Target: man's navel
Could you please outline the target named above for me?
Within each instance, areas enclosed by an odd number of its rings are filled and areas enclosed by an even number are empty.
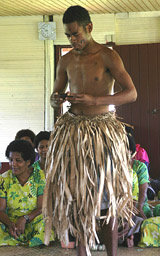
[[[95,81],[99,81],[99,78],[97,77],[94,78]]]

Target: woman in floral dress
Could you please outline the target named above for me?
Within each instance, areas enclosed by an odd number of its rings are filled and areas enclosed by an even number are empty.
[[[20,140],[15,140],[9,144],[6,150],[6,156],[9,160],[10,165],[11,169],[4,173],[0,177],[0,246],[9,245],[15,246],[18,245],[28,245],[31,247],[40,245],[44,243],[44,222],[43,217],[41,213],[42,203],[43,194],[45,185],[45,179],[44,172],[35,168],[31,167],[35,159],[35,154],[34,150],[32,146],[28,141]],[[53,234],[50,239],[53,240]]]
[[[138,246],[143,247],[160,247],[160,216],[155,216],[157,217],[152,217],[147,219],[143,221],[141,228],[141,238],[139,243]]]

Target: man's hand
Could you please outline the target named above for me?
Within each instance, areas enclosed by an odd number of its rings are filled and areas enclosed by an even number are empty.
[[[93,96],[88,94],[79,94],[71,93],[67,93],[67,95],[65,99],[71,103],[72,104],[80,104],[88,106],[91,106],[96,105],[96,97]]]
[[[63,95],[65,94],[61,95],[61,93],[55,92],[54,94],[53,92],[50,98],[50,103],[53,108],[60,108],[63,103],[64,101],[65,103],[66,99]]]

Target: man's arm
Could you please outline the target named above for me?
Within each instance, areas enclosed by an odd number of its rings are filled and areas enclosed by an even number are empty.
[[[65,100],[59,96],[59,93],[64,93],[67,86],[68,78],[67,79],[67,74],[65,66],[66,60],[65,62],[63,57],[62,57],[59,62],[57,66],[56,75],[56,79],[54,85],[54,89],[52,94],[50,98],[50,102],[52,107],[55,108],[60,108],[62,104]]]
[[[87,94],[78,94],[70,93],[71,96],[75,96],[72,99],[66,98],[69,101],[74,104],[79,103],[88,106],[96,105],[97,106],[114,105],[116,106],[125,104],[136,101],[137,96],[137,92],[132,80],[130,76],[125,69],[122,61],[120,57],[114,50],[106,49],[107,52],[103,52],[103,56],[102,56],[104,63],[104,68],[109,69],[112,77],[113,77],[120,86],[121,87],[121,91],[117,92],[113,95],[95,96]]]
[[[118,105],[122,105],[128,103],[133,102],[136,100],[137,96],[137,92],[134,85],[132,80],[130,76],[125,69],[122,61],[119,55],[113,50],[111,50],[108,55],[108,57],[106,61],[106,64],[109,69],[112,76],[115,80],[120,86],[121,87],[121,91],[118,92],[113,95],[109,95],[102,97],[97,97],[96,104],[98,105],[103,104],[101,105],[106,104],[108,105],[112,104],[116,106]],[[105,59],[105,54],[104,57]]]

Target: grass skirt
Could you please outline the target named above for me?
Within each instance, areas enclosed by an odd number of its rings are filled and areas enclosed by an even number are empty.
[[[75,115],[68,112],[57,120],[53,131],[51,134],[49,148],[46,163],[46,177],[47,181],[43,201],[43,212],[46,223],[45,243],[47,244],[49,240],[52,224],[60,240],[66,241],[68,230],[76,238],[77,244],[80,240],[86,247],[87,251],[87,255],[90,255],[89,249],[89,245],[92,245],[97,237],[96,232],[96,218],[103,218],[108,223],[111,217],[125,218],[132,226],[132,180],[129,172],[130,168],[130,155],[128,149],[128,142],[124,127],[121,122],[117,120],[112,112],[92,117],[88,116]],[[104,191],[106,191],[109,202],[107,216],[100,216],[102,200],[104,200]]]

